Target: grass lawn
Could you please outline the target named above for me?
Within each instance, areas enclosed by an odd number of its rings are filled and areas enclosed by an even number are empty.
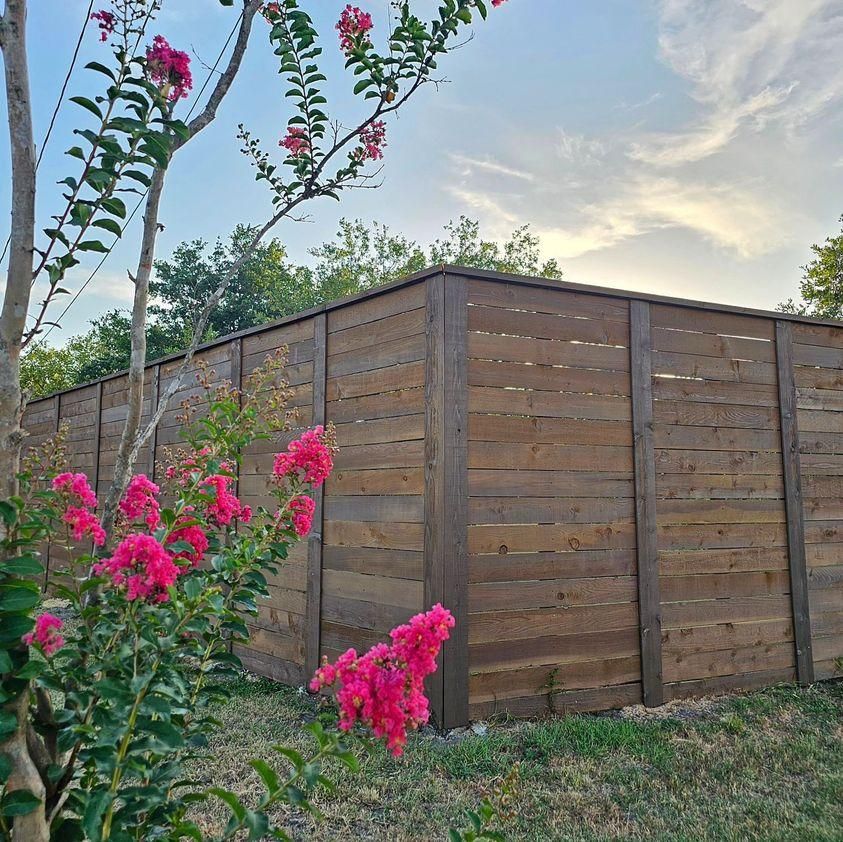
[[[359,775],[329,770],[339,785],[333,793],[320,795],[316,802],[327,819],[321,825],[295,814],[288,825],[294,838],[312,840],[445,840],[449,825],[465,826],[464,810],[477,806],[493,780],[506,775],[517,761],[520,765],[520,792],[517,814],[501,828],[509,840],[592,840],[612,838],[637,839],[843,840],[843,681],[803,689],[787,686],[748,694],[670,705],[652,714],[637,708],[606,715],[579,715],[542,721],[489,723],[485,734],[452,735],[446,740],[429,731],[413,737],[403,758],[396,760],[381,749],[363,759]],[[258,779],[247,763],[250,757],[263,757],[280,768],[282,758],[271,750],[272,744],[306,745],[298,727],[313,715],[313,702],[293,689],[262,680],[243,680],[235,686],[233,700],[217,712],[225,727],[211,742],[211,756],[192,770],[199,779],[245,794],[259,792]],[[227,815],[220,805],[208,804],[198,818],[206,829],[219,828]]]

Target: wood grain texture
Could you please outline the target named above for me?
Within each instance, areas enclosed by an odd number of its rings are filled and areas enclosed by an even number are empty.
[[[642,689],[645,706],[657,706],[663,703],[661,636],[661,604],[659,580],[654,440],[651,350],[650,304],[635,301],[630,304],[630,338],[629,349],[632,379],[632,410],[635,474],[636,539],[638,563],[638,599],[639,603]]]
[[[792,328],[789,322],[778,320],[775,324],[781,421],[782,453],[784,472],[785,500],[787,515],[787,534],[790,562],[791,595],[795,633],[797,679],[803,684],[813,683],[814,677],[805,548],[805,529],[802,497],[796,389],[794,377]]]
[[[318,667],[321,655],[322,596],[324,513],[324,484],[312,492],[316,504],[313,521],[313,530],[308,537],[306,597],[306,616],[304,670],[306,676],[311,676]],[[312,421],[314,425],[324,425],[326,420],[327,352],[328,340],[327,315],[323,312],[313,318],[313,341],[314,345]]]

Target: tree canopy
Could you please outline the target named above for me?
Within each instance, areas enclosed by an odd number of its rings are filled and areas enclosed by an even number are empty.
[[[791,299],[781,305],[779,310],[822,318],[843,319],[843,216],[840,216],[841,231],[838,235],[828,237],[823,244],[814,244],[810,247],[815,257],[802,268],[803,275],[800,287],[802,302],[795,302]]]
[[[342,219],[335,238],[308,251],[311,260],[306,266],[291,262],[281,241],[276,238],[261,243],[232,279],[227,291],[211,315],[204,337],[206,341],[271,321],[344,296],[370,289],[437,263],[448,263],[482,269],[561,279],[562,272],[556,260],[541,261],[541,240],[525,226],[515,229],[504,243],[483,239],[479,223],[464,216],[443,226],[443,235],[426,247],[381,223]],[[192,333],[197,315],[225,272],[243,254],[256,229],[240,223],[226,238],[211,244],[201,238],[179,244],[168,259],[154,261],[155,275],[150,284],[150,321],[147,328],[148,358],[152,359],[183,350]],[[72,338],[60,349],[36,343],[22,359],[22,384],[34,398],[128,368],[131,345],[129,312],[114,309],[92,321],[90,331]]]

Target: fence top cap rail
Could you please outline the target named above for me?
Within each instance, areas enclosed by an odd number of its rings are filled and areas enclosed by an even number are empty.
[[[843,321],[810,317],[787,313],[693,300],[567,281],[498,272],[448,264],[437,264],[386,284],[322,304],[312,308],[206,342],[199,346],[197,352],[220,346],[241,338],[264,332],[358,303],[425,280],[435,275],[456,276],[531,287],[539,287],[599,296],[604,296],[711,311],[826,326],[843,329]],[[127,369],[33,399],[30,405],[126,375]],[[177,352],[145,363],[147,368],[164,364],[180,359],[184,352]]]

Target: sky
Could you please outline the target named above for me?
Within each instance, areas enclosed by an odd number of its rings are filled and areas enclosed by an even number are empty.
[[[425,244],[440,235],[443,224],[464,214],[479,220],[486,238],[502,240],[523,223],[541,238],[543,255],[560,260],[566,280],[767,309],[798,293],[801,266],[811,259],[810,245],[838,231],[843,204],[843,2],[831,0],[509,0],[473,27],[473,39],[440,61],[441,85],[424,87],[389,125],[382,187],[309,204],[307,221],[283,222],[275,229],[293,260],[306,262],[309,249],[332,237],[341,217],[376,220]],[[273,151],[291,113],[262,21],[257,19],[245,64],[215,123],[176,155],[167,177],[157,255],[166,258],[180,241],[226,235],[238,222],[261,223],[271,214],[270,198],[240,153],[236,126],[242,122]],[[88,5],[87,0],[31,0],[28,32],[36,139],[44,135]],[[167,0],[152,30],[192,55],[197,90],[224,43],[238,13],[212,0]],[[85,330],[91,317],[132,302],[128,269],[136,264],[140,228],[137,217],[101,270],[49,338],[50,345]],[[344,3],[336,0],[309,3],[322,38],[330,113],[348,124],[364,112],[343,69],[333,25]],[[57,180],[75,172],[74,161],[62,153],[73,144],[73,129],[88,122],[87,112],[64,101],[39,172],[38,208],[43,226],[58,205]],[[90,26],[68,94],[94,94],[99,77],[82,65],[108,55]],[[387,29],[388,0],[358,0],[374,16],[374,38]],[[0,178],[0,237],[7,235],[10,178]],[[97,262],[87,257],[68,275],[66,286],[75,292]],[[436,9],[433,1],[418,0],[414,6],[427,18]],[[8,168],[8,140],[0,134],[0,161]]]

